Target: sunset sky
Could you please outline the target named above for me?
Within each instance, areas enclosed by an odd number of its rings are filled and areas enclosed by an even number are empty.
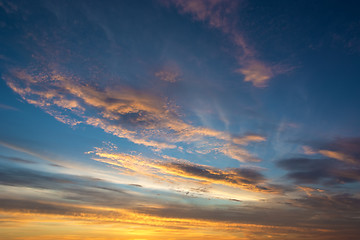
[[[0,239],[45,240],[71,239],[178,240],[212,239],[237,240],[357,240],[360,232],[360,1],[262,0],[123,0],[119,1],[71,0],[0,1]]]

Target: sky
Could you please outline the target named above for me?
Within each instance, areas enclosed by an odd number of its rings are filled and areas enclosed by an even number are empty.
[[[317,1],[181,0],[94,1],[90,0],[61,1],[45,0],[23,1],[0,1],[0,239],[44,240],[69,239],[99,239],[150,240],[154,239],[295,240],[358,240],[360,220],[360,29],[359,1]]]

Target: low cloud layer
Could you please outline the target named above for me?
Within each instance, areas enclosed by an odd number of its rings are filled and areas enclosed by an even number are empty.
[[[308,146],[304,147],[304,153],[310,157],[295,158],[285,159],[278,162],[277,165],[282,168],[288,171],[286,176],[298,183],[316,184],[333,185],[351,183],[355,183],[360,181],[360,156],[359,152],[360,142],[358,138],[345,138],[341,139],[336,139],[330,142],[317,144],[313,147]],[[321,156],[321,158],[316,157],[316,155]]]

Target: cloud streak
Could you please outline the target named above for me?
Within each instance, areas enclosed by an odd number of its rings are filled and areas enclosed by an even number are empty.
[[[244,75],[244,81],[252,83],[256,87],[262,88],[267,86],[268,81],[277,74],[283,72],[279,68],[270,66],[264,62],[258,59],[256,51],[252,47],[245,38],[243,33],[239,29],[237,25],[238,18],[237,13],[241,3],[238,1],[224,0],[214,0],[210,1],[204,0],[196,0],[192,1],[182,0],[172,0],[172,3],[178,8],[180,13],[185,14],[190,14],[194,20],[205,22],[211,27],[217,29],[230,39],[236,47],[235,53],[235,57],[240,67],[235,71]]]
[[[310,155],[319,154],[323,156],[342,161],[347,164],[358,165],[360,164],[360,149],[359,151],[360,143],[360,138],[339,138],[332,141],[325,143],[323,143],[313,147],[305,146],[303,148],[305,154]]]
[[[103,149],[98,148],[93,153],[100,158],[94,158],[95,160],[109,164],[109,165],[119,167],[120,170],[124,172],[140,174],[158,179],[162,174],[166,174],[166,179],[181,177],[181,178],[193,180],[205,185],[217,184],[224,185],[249,191],[267,193],[278,193],[283,192],[281,188],[274,185],[268,184],[264,176],[259,172],[253,169],[245,168],[232,168],[224,170],[209,166],[192,163],[187,161],[170,158],[170,162],[167,158],[163,159],[151,159],[138,155],[132,155],[120,153],[109,152]]]

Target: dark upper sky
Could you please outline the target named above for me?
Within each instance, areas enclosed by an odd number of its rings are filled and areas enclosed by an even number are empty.
[[[0,6],[0,216],[3,223],[0,234],[7,239],[161,239],[256,239],[357,239],[360,207],[359,183],[360,179],[360,5],[358,1],[254,1],[206,0],[92,1],[1,1]]]

